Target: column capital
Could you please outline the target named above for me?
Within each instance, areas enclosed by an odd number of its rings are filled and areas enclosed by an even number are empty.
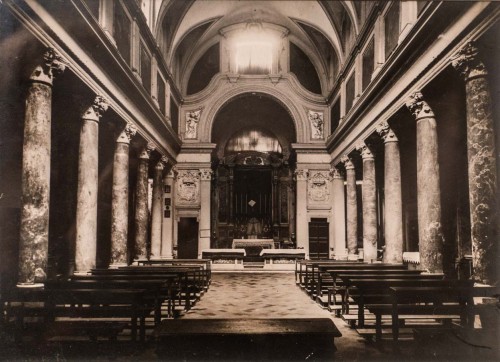
[[[137,129],[135,125],[131,122],[127,122],[124,128],[120,133],[117,139],[117,143],[125,143],[129,144],[131,140],[135,135],[137,133]]]
[[[53,48],[48,47],[43,55],[42,64],[36,66],[30,77],[30,80],[33,81],[46,83],[52,85],[54,78],[65,70],[66,66],[62,58]]]
[[[142,149],[139,155],[139,159],[149,159],[150,157],[151,152],[157,148],[150,142],[148,142]]]
[[[485,66],[479,56],[479,52],[477,48],[473,43],[469,42],[452,57],[451,62],[452,66],[461,74],[466,81],[472,78],[483,76],[487,76],[487,71]]]
[[[204,169],[200,169],[201,182],[202,181],[210,181],[212,178],[213,170],[209,168],[202,168]]]
[[[342,171],[335,167],[331,169],[330,168],[330,173],[333,179],[344,179],[344,174],[343,176]]]
[[[162,156],[155,166],[155,169],[159,171],[163,171],[163,170],[168,163],[169,162],[167,157],[166,156]]]
[[[416,91],[408,97],[406,101],[406,105],[410,112],[412,113],[416,120],[423,118],[435,117],[432,109],[424,99],[423,95],[420,91]]]
[[[346,170],[355,169],[355,167],[351,159],[348,155],[343,155],[340,161],[342,163],[343,163]]]
[[[308,169],[298,169],[294,172],[295,174],[298,182],[299,181],[306,181],[308,177],[309,171],[308,173]]]
[[[104,112],[108,109],[109,105],[107,100],[101,95],[97,95],[94,100],[91,106],[87,108],[84,112],[82,116],[82,119],[98,122],[99,120],[102,116]]]
[[[394,132],[390,127],[387,121],[383,121],[376,127],[376,131],[382,139],[383,139],[384,143],[394,142],[398,142],[398,138]]]
[[[371,150],[365,142],[363,141],[364,142],[360,142],[356,147],[356,148],[360,153],[363,160],[368,159],[374,159],[374,156]]]

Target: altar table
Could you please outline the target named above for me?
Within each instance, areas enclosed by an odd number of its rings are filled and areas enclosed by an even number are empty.
[[[272,239],[234,239],[232,244],[232,248],[234,249],[238,248],[253,247],[261,247],[264,249],[274,249],[274,240]]]

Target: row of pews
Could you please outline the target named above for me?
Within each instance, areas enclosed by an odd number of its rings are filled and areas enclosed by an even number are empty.
[[[184,311],[188,311],[202,296],[208,290],[211,280],[211,260],[197,259],[173,259],[171,260],[138,260],[137,265],[125,266],[114,269],[94,269],[89,274],[72,276],[46,281],[43,288],[24,288],[14,287],[2,291],[0,303],[2,329],[11,330],[17,341],[22,341],[24,337],[30,335],[42,340],[48,340],[54,337],[81,336],[95,340],[100,337],[115,340],[120,336],[129,336],[133,340],[145,341],[146,329],[158,326],[162,319],[174,318]]]
[[[343,319],[361,335],[368,337],[375,337],[375,341],[381,341],[386,334],[392,335],[392,341],[399,341],[401,329],[415,331],[407,327],[413,326],[419,328],[450,328],[456,324],[465,329],[473,329],[476,315],[479,309],[474,302],[474,297],[498,295],[498,290],[493,287],[475,287],[473,281],[446,279],[443,274],[430,274],[420,270],[409,270],[406,264],[369,263],[354,261],[322,260],[297,262],[295,271],[296,283],[316,301]]]

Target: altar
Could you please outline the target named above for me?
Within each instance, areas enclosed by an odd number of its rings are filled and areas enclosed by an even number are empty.
[[[260,247],[263,249],[274,249],[274,240],[272,239],[233,239],[232,247],[233,249],[249,247]]]
[[[240,248],[245,249],[247,257],[259,257],[260,252],[265,249],[274,249],[274,239],[233,239],[232,247],[233,249]]]

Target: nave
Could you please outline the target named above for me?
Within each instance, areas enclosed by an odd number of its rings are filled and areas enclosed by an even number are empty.
[[[329,355],[321,354],[322,350],[304,337],[293,339],[269,337],[265,340],[257,338],[246,338],[239,336],[227,336],[219,338],[201,336],[196,333],[175,343],[155,340],[154,323],[150,315],[146,322],[146,337],[144,342],[131,341],[128,332],[122,332],[114,342],[101,337],[94,341],[84,338],[71,338],[60,336],[44,343],[24,341],[16,345],[8,342],[9,336],[3,332],[0,336],[4,358],[33,360],[46,359],[71,360],[75,359],[96,360],[108,359],[135,360],[274,360],[280,355],[286,360],[323,360],[331,358],[348,361],[383,360],[411,360],[420,361],[448,359],[465,360],[487,356],[484,346],[470,344],[457,336],[439,337],[439,341],[424,346],[408,336],[402,338],[395,344],[386,335],[382,341],[363,337],[344,313],[337,313],[335,308],[324,305],[315,293],[308,293],[312,288],[305,286],[306,278],[309,286],[318,283],[318,270],[311,272],[311,265],[324,267],[327,263],[303,261],[298,273],[250,271],[242,272],[211,272],[211,281],[207,291],[201,293],[190,308],[176,308],[178,312],[162,319],[184,323],[191,320],[206,321],[221,319],[240,321],[254,319],[268,320],[273,319],[300,320],[330,318],[343,336],[335,339],[336,352],[328,351]],[[347,268],[343,262],[331,263],[344,270],[359,267],[361,271],[371,267],[357,261]],[[352,316],[358,313],[353,299],[348,315]],[[325,291],[331,290],[327,280],[323,280]],[[393,265],[388,273],[395,274],[398,265]],[[366,310],[367,325],[373,323]],[[382,269],[387,269],[381,264],[376,264]],[[475,320],[475,328],[480,323]],[[335,268],[330,264],[330,271]],[[390,324],[385,319],[383,324]],[[308,271],[306,277],[306,263]]]

